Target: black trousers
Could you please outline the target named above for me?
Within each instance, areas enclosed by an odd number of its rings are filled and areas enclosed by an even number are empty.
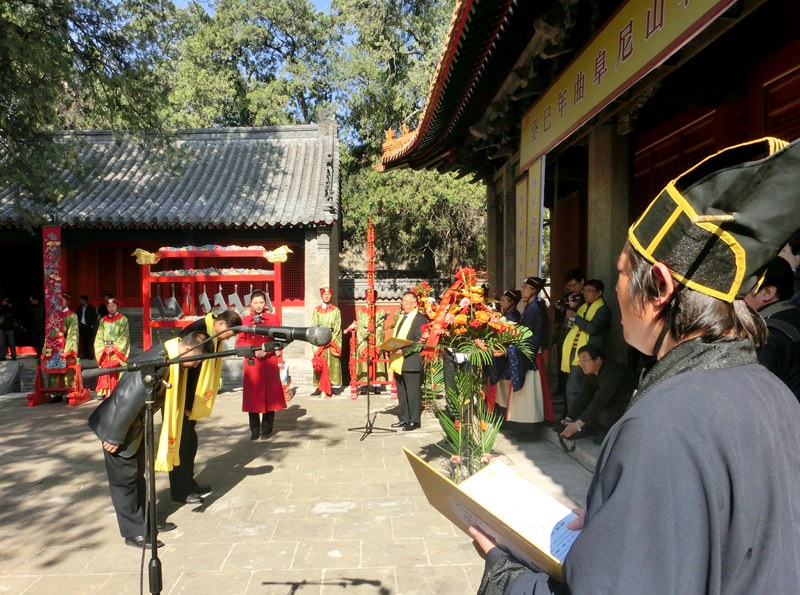
[[[84,324],[79,324],[79,344],[78,349],[80,358],[95,360],[94,346],[94,342],[96,330],[94,328]]]
[[[395,374],[395,378],[397,389],[399,412],[399,416],[400,420],[406,423],[411,423],[420,424],[421,412],[421,385],[422,377],[421,372],[405,372],[401,374]]]
[[[262,436],[267,436],[273,432],[275,412],[272,411],[261,414],[252,412],[248,413],[249,419],[249,426],[251,431],[254,435],[260,432]]]
[[[180,465],[176,466],[169,472],[170,488],[171,495],[175,498],[180,499],[195,491],[196,485],[194,478],[194,465],[198,447],[198,437],[196,431],[197,420],[191,420],[184,416],[179,449]]]
[[[145,514],[146,486],[145,477],[145,448],[143,442],[134,457],[126,458],[103,450],[111,497],[117,518],[121,536],[125,538],[132,538],[147,534]]]

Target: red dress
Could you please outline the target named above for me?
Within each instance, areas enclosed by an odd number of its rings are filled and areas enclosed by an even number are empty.
[[[285,409],[286,403],[280,379],[278,364],[278,359],[274,353],[269,352],[263,359],[253,358],[254,364],[250,365],[246,360],[244,366],[243,391],[243,398],[242,411],[252,413],[263,413]],[[242,325],[269,326],[279,326],[279,321],[275,315],[264,312],[260,323],[254,322],[254,313],[242,318]],[[264,336],[246,333],[239,333],[236,346],[255,345],[261,345],[270,338]]]

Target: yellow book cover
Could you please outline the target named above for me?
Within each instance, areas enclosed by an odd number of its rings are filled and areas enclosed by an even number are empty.
[[[581,531],[569,530],[565,525],[576,516],[569,508],[535,486],[527,479],[500,461],[493,462],[458,485],[404,447],[405,453],[430,504],[468,535],[469,526],[477,526],[493,539],[497,544],[523,563],[547,573],[562,582],[562,564],[570,548]]]
[[[379,350],[384,351],[392,351],[410,346],[413,342],[405,339],[390,337],[383,342],[378,348]]]

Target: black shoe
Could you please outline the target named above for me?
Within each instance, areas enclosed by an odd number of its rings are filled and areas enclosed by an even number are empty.
[[[398,420],[400,421],[391,424],[391,427],[394,428],[402,428],[406,426],[407,424],[408,423],[401,420]]]
[[[315,389],[311,394],[310,392],[310,396],[319,396],[321,393],[319,389]]]
[[[173,496],[172,499],[175,502],[189,504],[197,504],[202,503],[203,499],[198,494],[190,493],[183,497],[179,497]]]
[[[262,433],[261,438],[262,441],[268,440],[271,435],[271,432],[266,432],[268,433]]]
[[[420,428],[420,424],[418,423],[411,422],[406,424],[405,424],[403,428],[403,431],[413,431]]]
[[[152,546],[152,541],[144,536],[140,535],[132,538],[125,538],[124,543],[129,546],[140,548],[148,548]],[[160,540],[156,540],[157,547],[161,548],[164,544]]]
[[[158,532],[168,532],[173,530],[177,528],[177,524],[164,520],[158,522],[157,527]]]
[[[251,440],[258,440],[258,439],[260,435],[258,431],[252,431],[251,429]]]
[[[210,485],[203,485],[195,484],[193,488],[193,493],[197,495],[201,498],[205,498],[210,495],[213,491]]]

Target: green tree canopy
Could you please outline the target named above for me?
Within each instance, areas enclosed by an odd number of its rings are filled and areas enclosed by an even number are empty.
[[[386,129],[417,126],[443,46],[453,7],[453,0],[334,0],[332,7],[341,29],[341,39],[347,41],[333,67],[338,85],[348,158],[344,160],[342,194],[345,245],[352,250],[362,246],[367,219],[371,212],[376,228],[378,253],[388,268],[412,267],[431,276],[446,275],[465,265],[485,267],[485,202],[483,186],[436,172],[407,170],[378,174],[371,167],[379,160]]]
[[[332,17],[316,11],[308,0],[220,0],[214,4],[212,13],[195,3],[182,12],[183,37],[176,45],[174,58],[166,65],[173,85],[170,119],[176,127],[254,126],[308,123],[314,120],[317,108],[330,106],[332,92],[330,68],[336,37]]]
[[[72,146],[57,141],[53,133],[58,130],[89,126],[131,131],[156,143],[164,139],[159,135],[163,124],[160,107],[165,103],[165,90],[155,71],[162,58],[161,49],[170,30],[175,7],[167,0],[6,0],[0,4],[0,176],[0,187],[10,188],[16,196],[24,198],[24,214],[31,223],[69,191],[58,175],[64,168],[74,167]]]

